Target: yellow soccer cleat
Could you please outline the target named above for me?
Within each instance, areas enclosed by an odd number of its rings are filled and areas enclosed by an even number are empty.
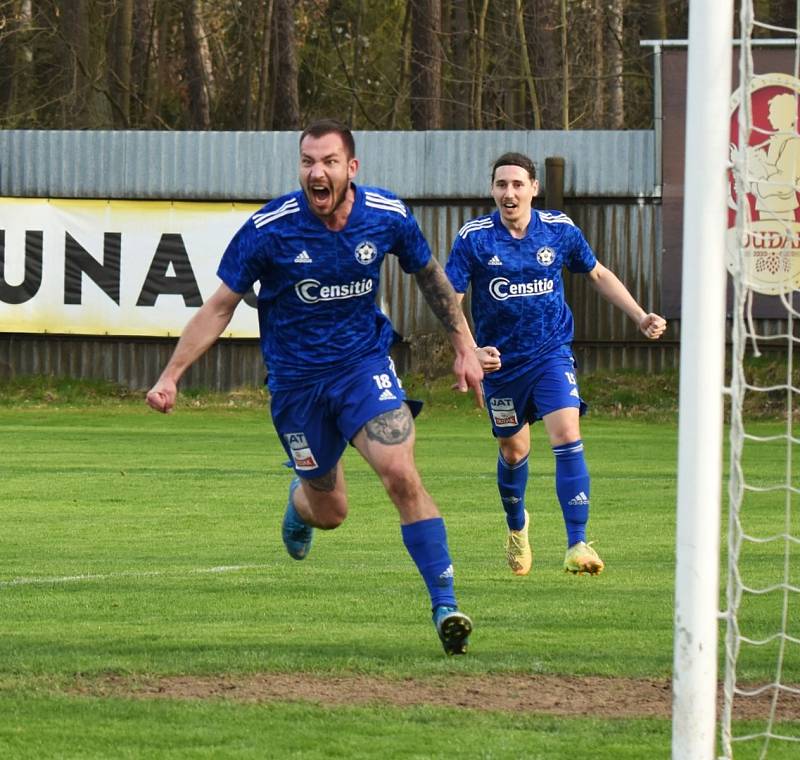
[[[525,509],[525,520],[523,528],[519,531],[509,530],[508,536],[506,542],[506,556],[509,566],[514,574],[521,576],[528,574],[531,568],[532,562],[532,554],[528,538],[529,514]]]
[[[602,572],[604,568],[604,563],[590,543],[579,541],[567,549],[564,562],[564,571],[576,574],[582,574],[587,573],[591,575],[596,575]]]

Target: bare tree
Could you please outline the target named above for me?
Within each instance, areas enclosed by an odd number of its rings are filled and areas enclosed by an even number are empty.
[[[440,39],[441,29],[441,7],[440,0],[408,0],[411,7],[411,110],[410,114],[412,128],[420,130],[442,128],[442,84],[441,80],[442,68],[442,55]]]
[[[293,130],[300,128],[300,119],[297,54],[294,27],[295,0],[275,0],[273,8],[272,59],[272,71],[273,112],[272,129]]]
[[[623,77],[624,65],[623,34],[624,30],[623,15],[623,0],[610,0],[608,7],[608,24],[610,33],[608,41],[607,56],[609,63],[610,84],[609,88],[610,102],[609,112],[610,120],[609,126],[613,129],[622,129],[625,125],[624,81]]]
[[[470,125],[470,49],[472,36],[470,28],[469,7],[469,0],[451,0],[449,5],[450,43],[450,98],[446,126],[453,129],[468,129]]]
[[[109,61],[109,91],[114,110],[114,123],[116,127],[129,128],[131,118],[133,38],[133,0],[116,0],[116,6],[113,11],[109,41],[108,57]]]
[[[188,91],[188,105],[192,129],[207,130],[210,126],[210,109],[208,93],[205,78],[205,68],[201,46],[202,30],[199,17],[199,0],[183,0],[182,7],[182,12],[184,39],[184,50]]]

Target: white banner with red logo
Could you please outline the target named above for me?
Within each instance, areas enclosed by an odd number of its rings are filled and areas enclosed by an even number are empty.
[[[734,168],[729,177],[728,250],[728,266],[732,273],[740,273],[744,285],[756,292],[771,295],[786,294],[800,288],[800,134],[797,129],[800,118],[800,80],[787,74],[775,73],[753,76],[745,93],[738,89],[731,98],[730,135],[731,162]],[[702,252],[684,252],[690,255],[702,255]]]
[[[24,199],[4,198],[0,200],[0,332],[144,336],[176,336],[220,283],[215,270],[228,243],[243,222],[260,207],[255,204]],[[237,310],[224,336],[252,338],[259,334],[253,294]]]

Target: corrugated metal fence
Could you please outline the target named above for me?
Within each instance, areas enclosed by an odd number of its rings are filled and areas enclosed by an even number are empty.
[[[444,263],[457,230],[468,218],[490,210],[490,168],[494,157],[507,150],[516,150],[535,157],[543,181],[545,156],[565,157],[565,211],[580,225],[602,261],[617,273],[644,307],[659,311],[661,262],[659,189],[655,173],[654,140],[651,131],[598,132],[392,132],[356,133],[362,183],[388,187],[409,202],[439,261]],[[195,200],[266,200],[296,187],[297,133],[36,132],[0,131],[0,194],[7,197],[100,198]],[[136,389],[152,384],[175,344],[172,339],[110,338],[0,333],[0,375],[41,373],[118,381]],[[568,277],[568,296],[576,319],[576,354],[583,370],[631,368],[657,371],[677,365],[677,326],[673,326],[663,342],[649,344],[620,312],[601,300],[581,277]],[[384,270],[380,302],[409,343],[397,353],[401,371],[441,372],[449,363],[449,353],[438,325],[409,277],[391,260]],[[264,370],[255,340],[222,340],[188,372],[183,386],[204,386],[221,390],[261,383]]]

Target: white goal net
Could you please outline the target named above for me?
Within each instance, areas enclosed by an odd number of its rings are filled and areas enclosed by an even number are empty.
[[[800,731],[787,720],[788,706],[800,703],[800,477],[800,431],[800,373],[794,363],[800,359],[800,135],[797,128],[800,111],[800,52],[797,8],[793,26],[779,25],[753,11],[770,5],[741,0],[740,19],[739,70],[739,86],[731,102],[731,179],[729,205],[728,266],[733,282],[728,396],[730,410],[726,610],[721,614],[725,625],[725,670],[720,732],[723,757],[759,757],[800,755]],[[760,34],[779,38],[789,66],[773,72],[757,64]]]

